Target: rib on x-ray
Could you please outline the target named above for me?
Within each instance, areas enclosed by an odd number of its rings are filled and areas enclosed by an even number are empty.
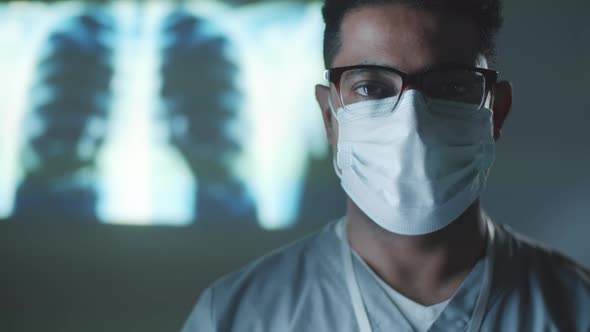
[[[113,33],[113,22],[107,14],[96,11],[76,15],[48,37],[44,53],[38,65],[38,79],[31,93],[34,98],[26,135],[27,143],[21,157],[26,176],[17,191],[14,214],[17,220],[74,221],[95,221],[96,192],[93,187],[96,153],[104,139],[104,130],[108,115],[110,96],[109,86],[113,72],[111,61],[112,50],[108,43],[109,35]]]

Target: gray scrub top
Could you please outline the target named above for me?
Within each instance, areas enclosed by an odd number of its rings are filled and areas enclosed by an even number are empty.
[[[182,332],[237,331],[359,331],[342,263],[343,252],[341,242],[335,231],[337,223],[333,222],[317,233],[275,251],[220,279],[203,292],[183,328]],[[571,331],[590,332],[590,271],[558,253],[540,247],[522,238],[504,226],[493,225],[495,234],[489,248],[493,252],[491,286],[480,331]],[[361,263],[355,260],[353,268],[369,323],[372,331],[413,331],[411,327]],[[428,331],[464,331],[469,329],[484,277],[484,264],[490,254],[480,260],[453,296],[449,303]]]

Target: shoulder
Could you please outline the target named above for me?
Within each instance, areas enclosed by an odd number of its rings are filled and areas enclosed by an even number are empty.
[[[503,308],[505,316],[509,315],[508,311],[514,310],[520,314],[521,318],[527,317],[531,324],[538,324],[530,328],[536,330],[540,329],[546,330],[548,325],[558,330],[579,331],[590,327],[590,317],[586,314],[590,304],[590,272],[587,268],[555,250],[543,246],[511,230],[505,226],[497,226],[498,244],[497,250],[499,254],[495,265],[494,282],[498,288],[495,300],[497,306]]]
[[[229,274],[216,281],[210,288],[215,292],[217,298],[226,297],[236,297],[238,291],[243,298],[245,291],[254,291],[259,296],[278,289],[275,285],[291,285],[308,277],[312,273],[324,274],[329,265],[334,264],[332,257],[338,250],[336,237],[333,231],[333,224],[330,224],[320,231],[305,237],[295,242],[275,250],[252,262],[235,272]]]
[[[504,243],[507,256],[514,260],[513,264],[517,264],[524,269],[519,269],[530,277],[541,277],[555,283],[554,285],[559,285],[563,284],[563,286],[574,285],[585,287],[590,291],[590,270],[577,262],[556,250],[544,246],[515,232],[506,226],[499,226],[500,233],[504,238]]]
[[[260,324],[273,324],[266,317],[285,322],[293,319],[292,315],[296,312],[301,315],[301,306],[320,290],[325,293],[339,287],[337,275],[334,271],[340,262],[334,260],[334,256],[339,254],[339,240],[334,232],[334,223],[331,223],[322,230],[284,247],[278,249],[219,279],[203,292],[189,320],[195,317],[205,315],[212,326],[226,330],[233,330],[226,324],[240,324],[245,321],[249,324],[255,324],[257,318],[261,319]],[[247,325],[252,327],[257,325]]]

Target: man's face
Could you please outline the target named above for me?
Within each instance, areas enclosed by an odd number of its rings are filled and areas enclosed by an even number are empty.
[[[479,34],[475,23],[466,18],[449,14],[443,14],[421,9],[415,9],[399,4],[366,7],[346,14],[341,26],[341,46],[333,62],[332,67],[337,67],[364,64],[380,65],[395,68],[407,73],[415,73],[423,71],[431,67],[447,63],[462,64],[469,66],[488,67],[485,58],[479,54]],[[338,109],[341,105],[335,91],[329,91],[328,87],[316,86],[316,95],[322,111],[329,142],[335,150],[338,134],[337,120],[333,119],[329,109],[328,98],[332,98],[334,109]],[[510,108],[511,96],[510,85],[506,82],[502,82],[496,88],[496,97],[498,104],[493,106],[494,116],[495,136],[499,136],[499,131]]]

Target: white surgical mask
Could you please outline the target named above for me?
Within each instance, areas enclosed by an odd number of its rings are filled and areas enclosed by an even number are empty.
[[[461,103],[426,98],[418,90],[408,90],[403,93],[398,105],[391,111],[397,97],[380,100],[360,102],[335,111],[330,102],[330,106],[339,126],[335,168],[343,188],[350,198],[371,220],[390,232],[407,235],[418,235],[434,232],[446,226],[463,213],[479,196],[484,188],[488,172],[494,160],[494,141],[492,131],[492,113],[490,109]]]

